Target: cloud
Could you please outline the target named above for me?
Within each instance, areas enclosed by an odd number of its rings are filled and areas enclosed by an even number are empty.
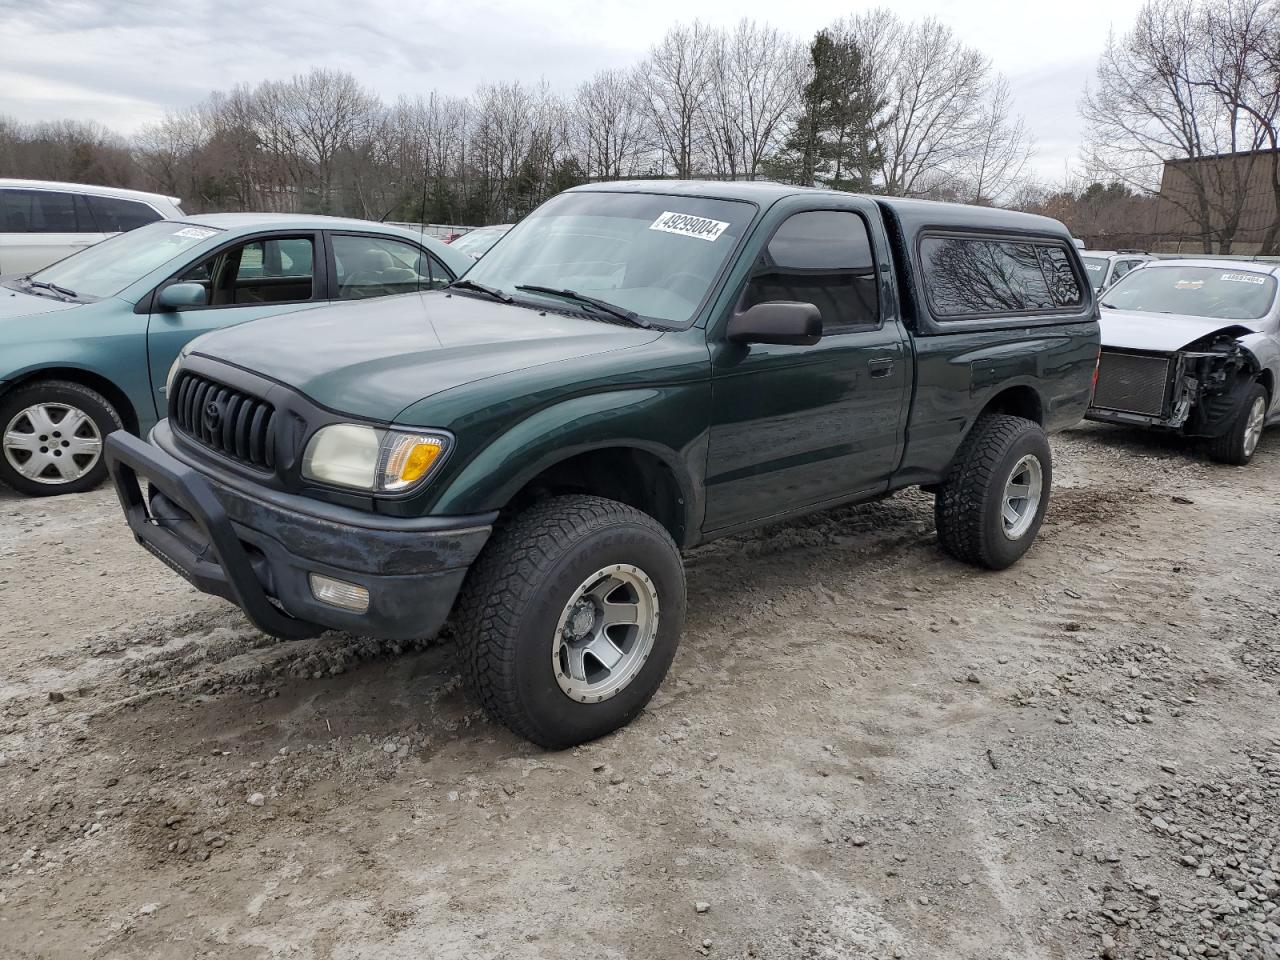
[[[565,92],[600,69],[634,64],[669,25],[695,16],[726,26],[745,16],[774,23],[805,38],[843,12],[820,0],[791,0],[784,10],[763,0],[703,0],[694,7],[683,0],[545,0],[539,3],[481,0],[463,4],[398,0],[183,0],[0,0],[0,21],[5,23],[0,112],[22,120],[93,119],[129,134],[169,109],[185,107],[237,84],[285,78],[317,66],[347,70],[387,100],[432,91],[464,96],[482,82],[544,80]],[[936,16],[990,56],[994,67],[1010,76],[1018,106],[1039,143],[1035,165],[1041,175],[1060,178],[1063,162],[1074,154],[1080,131],[1075,101],[1114,20],[1126,27],[1139,0],[1083,0],[1056,8],[1014,0],[899,0],[893,9],[905,18]]]

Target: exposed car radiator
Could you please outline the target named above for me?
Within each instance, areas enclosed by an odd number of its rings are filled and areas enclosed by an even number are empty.
[[[1103,349],[1101,355],[1099,372],[1093,407],[1160,417],[1164,410],[1169,384],[1171,357],[1128,353]]]
[[[195,374],[183,371],[170,394],[169,411],[171,421],[181,432],[223,455],[261,469],[271,469],[274,464],[274,430],[275,412],[272,406],[264,401]]]

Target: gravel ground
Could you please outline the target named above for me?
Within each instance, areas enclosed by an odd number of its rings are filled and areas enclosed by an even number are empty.
[[[39,502],[0,494],[0,928],[0,957],[627,958],[1278,957],[1280,938],[1280,435],[1269,435],[1251,468],[1211,466],[1174,441],[1091,425],[1054,438],[1058,487],[1038,545],[1014,570],[985,575],[944,559],[933,544],[931,499],[913,492],[692,550],[688,628],[670,676],[650,708],[625,731],[575,751],[543,753],[488,723],[462,692],[444,645],[383,643],[336,633],[287,644],[258,635],[230,605],[196,593],[126,537],[111,491]]]

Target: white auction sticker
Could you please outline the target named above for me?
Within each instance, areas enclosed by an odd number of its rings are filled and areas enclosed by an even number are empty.
[[[727,222],[675,212],[665,211],[650,225],[649,229],[686,236],[713,242],[731,225]]]
[[[173,235],[175,236],[202,240],[215,235],[218,231],[211,229],[195,227],[187,227],[176,231]]]
[[[1093,272],[1098,272],[1102,270],[1103,266],[1099,264],[1086,264],[1086,270]]]
[[[1223,273],[1220,279],[1224,281],[1239,282],[1261,285],[1265,284],[1266,280],[1265,276],[1252,274],[1234,273]]]

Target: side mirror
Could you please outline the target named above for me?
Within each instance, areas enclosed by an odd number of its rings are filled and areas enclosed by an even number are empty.
[[[208,295],[204,287],[199,283],[188,282],[171,284],[160,291],[157,300],[158,306],[165,310],[180,310],[186,308],[203,306],[207,305]]]
[[[727,338],[731,342],[747,344],[753,343],[787,345],[812,345],[818,343],[822,336],[822,317],[818,307],[810,303],[783,301],[771,301],[757,304],[731,318],[728,325]]]

